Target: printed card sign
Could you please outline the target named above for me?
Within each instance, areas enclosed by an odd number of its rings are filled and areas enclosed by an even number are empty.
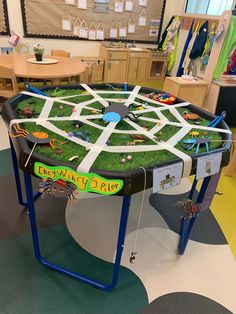
[[[208,156],[199,157],[197,161],[197,165],[196,178],[197,180],[203,178],[217,174],[220,170],[222,157],[222,153],[214,153],[216,154],[206,155]]]
[[[43,179],[52,179],[53,181],[62,180],[68,182],[73,183],[80,192],[92,192],[100,194],[109,195],[115,194],[122,189],[123,185],[123,180],[117,180],[113,179],[109,180],[102,177],[96,174],[90,173],[80,173],[68,167],[62,166],[49,166],[39,162],[34,163],[34,173],[39,177]]]
[[[175,186],[180,184],[183,170],[183,164],[184,163],[180,162],[179,163],[154,169],[153,172],[153,193],[156,193]]]

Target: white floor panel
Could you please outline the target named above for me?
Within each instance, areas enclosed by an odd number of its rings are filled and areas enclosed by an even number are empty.
[[[98,257],[107,261],[112,261],[116,247],[118,230],[122,203],[122,197],[114,196],[103,197],[105,196],[94,199],[83,199],[81,198],[72,205],[68,205],[66,209],[66,223],[69,231],[73,237],[85,250]],[[167,224],[159,214],[149,203],[149,197],[152,190],[147,190],[145,194],[144,206],[141,223],[141,228],[150,227],[168,228]],[[138,193],[132,196],[132,199],[126,235],[136,230],[140,208],[142,193]]]
[[[145,228],[140,231],[136,258],[133,265],[129,261],[130,254],[133,249],[133,245],[135,233],[129,234],[126,238],[122,261],[122,265],[132,270],[142,281],[147,291],[150,302],[163,295],[173,292],[190,292],[200,294],[210,298],[221,304],[236,314],[236,264],[228,245],[208,245],[196,242],[189,241],[185,254],[182,256],[178,256],[176,251],[179,236],[169,230],[161,228]]]

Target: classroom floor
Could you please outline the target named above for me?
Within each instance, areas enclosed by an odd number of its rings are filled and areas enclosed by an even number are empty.
[[[235,226],[236,216],[236,198],[235,194],[236,174],[231,178],[222,175],[211,209],[201,214],[195,225],[185,253],[182,257],[177,255],[177,245],[179,236],[181,212],[176,209],[175,202],[186,197],[191,185],[192,178],[183,179],[182,184],[163,193],[152,194],[150,189],[145,192],[144,207],[137,244],[137,253],[134,264],[130,264],[129,258],[133,248],[142,193],[134,194],[131,206],[119,282],[114,290],[107,293],[91,287],[47,269],[40,265],[34,258],[30,230],[27,213],[18,205],[17,201],[7,133],[5,126],[0,115],[0,187],[1,191],[0,202],[0,313],[7,314],[43,313],[110,314],[126,313],[157,314],[218,314],[236,313],[236,230]],[[121,202],[121,197],[90,196],[92,195],[80,195],[78,200],[70,206],[64,201],[50,197],[37,200],[37,211],[42,249],[42,254],[52,261],[56,261],[61,265],[104,281],[109,281],[115,252],[115,245]],[[39,180],[35,179],[34,184],[37,190]],[[153,82],[148,86],[157,88]]]

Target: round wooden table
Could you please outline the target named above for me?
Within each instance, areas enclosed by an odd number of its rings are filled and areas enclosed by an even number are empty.
[[[0,65],[8,67],[14,69],[16,77],[27,78],[39,79],[46,80],[51,80],[53,85],[57,85],[60,84],[60,79],[68,77],[77,76],[84,72],[85,72],[86,67],[85,63],[82,62],[77,59],[73,58],[67,58],[56,56],[45,56],[45,58],[55,59],[58,60],[58,63],[52,64],[35,64],[27,62],[27,59],[33,58],[33,55],[23,54],[22,55],[16,54],[5,54],[0,56]]]

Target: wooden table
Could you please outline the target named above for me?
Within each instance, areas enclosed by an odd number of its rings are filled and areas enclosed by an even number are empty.
[[[202,107],[204,104],[205,99],[208,87],[209,86],[208,82],[202,81],[203,80],[188,81],[183,79],[179,77],[166,77],[165,80],[164,87],[164,91],[169,93],[184,100],[199,106]]]
[[[8,67],[14,69],[16,77],[38,79],[47,80],[51,80],[53,85],[57,85],[60,84],[60,79],[63,78],[75,76],[78,76],[84,72],[86,68],[86,64],[76,59],[72,58],[67,58],[56,56],[45,56],[45,58],[51,58],[58,60],[59,62],[55,64],[34,64],[27,62],[27,59],[32,58],[34,55],[22,54],[23,55],[15,54],[4,55],[0,55],[0,65]]]

